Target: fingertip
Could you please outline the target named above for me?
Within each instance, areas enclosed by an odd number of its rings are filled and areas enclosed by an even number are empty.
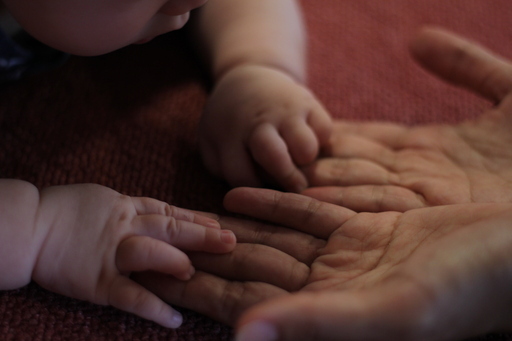
[[[166,321],[162,323],[159,324],[161,324],[165,327],[173,329],[177,329],[178,328],[182,325],[183,321],[183,315],[177,311],[171,308],[170,310],[172,313],[170,317],[171,318],[166,319]]]
[[[267,124],[262,124],[255,129],[252,134],[249,143],[250,149],[254,159],[271,178],[280,186],[286,190],[295,191],[304,185],[305,178],[301,179],[300,175],[296,175],[300,173],[293,162],[291,153],[302,148],[299,146],[289,151],[287,144],[295,146],[292,140],[284,141],[287,139],[281,136],[274,126]]]
[[[211,247],[206,251],[218,254],[222,254],[231,252],[235,249],[237,240],[235,235],[232,231],[228,230],[220,230],[218,235],[216,236],[216,240],[212,241]]]
[[[185,276],[185,280],[190,280],[194,275],[196,271],[194,267],[190,264],[188,271]]]
[[[233,212],[234,209],[239,206],[240,203],[246,202],[248,197],[255,191],[259,191],[259,188],[247,187],[237,187],[232,189],[226,193],[223,199],[223,207],[227,210]]]
[[[220,223],[216,220],[212,219],[208,219],[205,224],[206,227],[215,229],[219,229],[221,228]]]
[[[300,193],[305,190],[308,186],[308,182],[305,176],[299,169],[295,168],[290,176],[287,177],[281,181],[283,187],[287,190],[294,193]]]
[[[426,55],[431,52],[432,48],[432,39],[436,40],[443,36],[446,36],[446,32],[439,28],[431,26],[425,26],[420,29],[410,41],[408,46],[411,53],[413,57],[420,60]]]
[[[285,143],[287,152],[290,154],[294,164],[301,166],[306,165],[314,161],[318,154],[320,141],[319,140],[316,131],[303,120],[293,120],[280,128],[280,133]]]
[[[230,190],[224,195],[223,202],[223,207],[227,209],[228,211],[232,207],[234,203],[236,203],[238,199],[242,194],[244,190],[245,187],[237,187]]]
[[[234,233],[232,231],[228,230],[222,230],[221,233],[220,238],[223,243],[228,244],[236,244],[236,237]]]
[[[159,315],[152,318],[149,316],[145,316],[141,315],[141,317],[146,319],[151,320],[160,325],[166,328],[175,329],[179,328],[183,323],[183,316],[181,313],[169,306],[165,302],[160,302],[165,306],[161,310]]]
[[[178,279],[182,281],[187,281],[191,279],[195,273],[195,269],[189,260],[189,264],[187,268],[182,272],[178,274],[174,274],[174,276]]]
[[[109,297],[108,300],[109,304],[116,308],[136,315],[140,317],[154,322],[168,328],[176,328],[180,327],[183,321],[182,315],[167,304],[154,294],[139,284],[124,276],[119,276],[116,283],[110,287]]]
[[[332,117],[324,107],[318,102],[318,107],[315,111],[311,112],[308,118],[308,123],[312,128],[318,140],[318,144],[322,147],[326,146],[329,142],[332,135],[333,129],[333,121]]]

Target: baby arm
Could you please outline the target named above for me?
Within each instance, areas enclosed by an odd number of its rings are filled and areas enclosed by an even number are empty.
[[[102,305],[109,305],[154,321],[166,327],[177,328],[181,323],[181,315],[151,293],[129,278],[131,272],[151,270],[170,274],[181,280],[189,280],[194,273],[194,269],[186,254],[178,249],[223,253],[231,251],[235,245],[235,237],[231,232],[220,230],[218,222],[190,211],[170,206],[155,199],[130,197],[105,187],[91,184],[51,187],[39,192],[32,184],[16,180],[0,180],[0,273],[0,290],[12,289],[27,285],[31,279],[50,291]]]
[[[295,0],[216,0],[208,3],[198,11],[195,24],[202,47],[201,55],[205,56],[213,74],[215,84],[200,124],[200,148],[206,165],[214,173],[225,178],[233,186],[247,185],[260,187],[262,178],[258,173],[259,167],[285,190],[300,191],[308,185],[306,179],[298,167],[310,163],[316,158],[320,146],[329,140],[330,133],[330,116],[306,85],[305,33],[300,11]]]

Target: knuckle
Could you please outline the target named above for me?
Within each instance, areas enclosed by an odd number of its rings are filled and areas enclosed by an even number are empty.
[[[271,225],[267,225],[263,226],[259,226],[254,230],[252,232],[251,240],[255,240],[257,243],[262,244],[267,244],[274,237],[277,230],[277,226]],[[252,243],[251,246],[253,246]]]
[[[175,216],[177,209],[175,206],[167,204],[164,204],[163,209],[163,213],[167,216],[171,217]]]
[[[374,208],[376,212],[380,212],[383,210],[386,203],[385,198],[385,194],[383,189],[382,186],[372,185],[371,196]]]
[[[243,301],[243,297],[246,295],[246,283],[234,282],[227,282],[224,288],[222,296],[220,300],[220,307],[221,311],[225,312],[229,316],[229,320],[233,321],[237,320],[241,313],[241,308],[239,302]]]
[[[131,220],[136,213],[133,202],[131,197],[126,195],[120,195],[114,202],[112,207],[112,211],[118,213],[118,218],[117,216],[118,221],[123,222]]]
[[[166,232],[171,241],[177,239],[179,239],[181,230],[177,221],[174,217],[170,216],[169,218],[168,216],[168,221],[166,227]]]
[[[128,309],[129,311],[138,312],[144,312],[149,302],[149,298],[147,293],[143,290],[138,290],[132,294],[131,299],[127,301]]]
[[[308,202],[306,209],[304,213],[304,221],[308,222],[312,220],[317,217],[318,213],[324,205],[325,204],[316,199],[310,199]]]

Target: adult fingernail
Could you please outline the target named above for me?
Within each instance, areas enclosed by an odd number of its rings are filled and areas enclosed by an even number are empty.
[[[229,230],[223,230],[221,231],[221,235],[220,237],[222,242],[225,243],[234,243],[236,242],[236,238],[233,232]]]
[[[276,341],[278,338],[278,334],[276,328],[272,325],[266,322],[256,321],[242,326],[238,332],[235,337],[235,341]]]

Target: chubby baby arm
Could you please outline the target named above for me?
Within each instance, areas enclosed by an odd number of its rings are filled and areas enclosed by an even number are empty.
[[[277,68],[255,64],[243,64],[228,71],[217,83],[205,108],[200,127],[200,147],[206,165],[215,174],[224,178],[233,186],[261,186],[263,178],[267,177],[272,182],[276,183],[286,190],[299,192],[307,186],[307,180],[299,168],[314,161],[318,154],[320,147],[328,141],[331,131],[331,119],[324,107],[307,87],[284,71]]]
[[[31,280],[32,270],[35,264],[38,252],[44,240],[44,232],[35,228],[35,223],[37,215],[39,202],[39,192],[36,187],[26,181],[1,179],[0,181],[0,290],[6,290],[15,289],[28,284]]]
[[[24,244],[20,241],[20,246],[26,250],[38,249],[31,256],[30,261],[25,261],[25,271],[21,279],[8,288],[25,285],[31,278],[43,287],[53,292],[103,305],[109,305],[154,321],[164,326],[174,328],[181,324],[181,315],[151,293],[129,278],[130,272],[152,270],[170,274],[181,280],[188,280],[195,272],[188,257],[179,249],[220,253],[229,252],[234,248],[236,240],[232,233],[220,230],[217,221],[183,209],[173,207],[154,199],[129,197],[102,186],[87,184],[46,188],[39,194],[32,185],[31,204],[36,208],[30,216],[27,211],[19,210],[23,215],[34,217],[22,229],[35,236]],[[2,244],[11,245],[8,240],[2,240]],[[6,236],[17,238],[16,232]],[[10,269],[3,269],[5,274]]]

